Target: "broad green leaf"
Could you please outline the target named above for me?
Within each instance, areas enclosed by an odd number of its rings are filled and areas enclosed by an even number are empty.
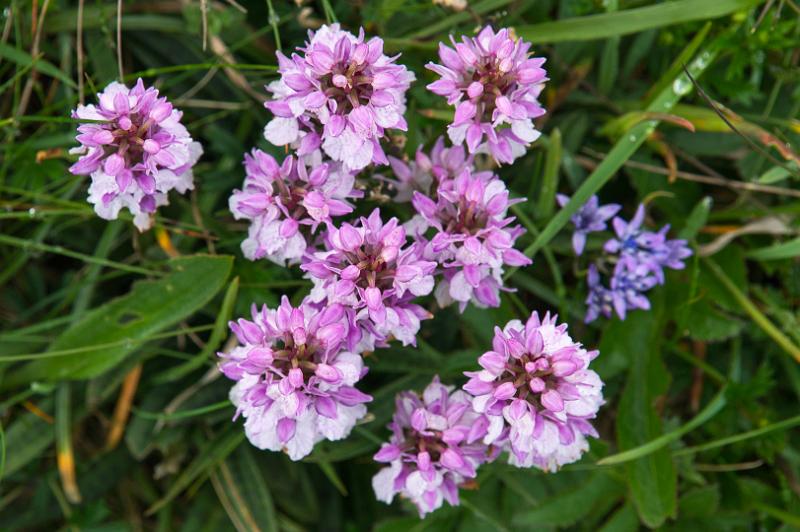
[[[600,532],[636,532],[640,529],[640,525],[636,510],[632,503],[628,502],[618,510],[608,519],[600,530]]]
[[[689,306],[686,322],[686,329],[690,337],[696,340],[712,342],[721,341],[738,335],[742,328],[742,322],[735,317],[722,313],[711,305],[709,298],[705,297]]]
[[[157,383],[175,381],[207,363],[222,343],[228,332],[228,323],[231,318],[237,299],[239,284],[238,276],[231,281],[226,291],[211,334],[203,349],[189,361],[176,367],[167,369],[153,380]]]
[[[591,40],[630,34],[650,29],[693,21],[717,18],[742,10],[749,9],[763,0],[680,0],[608,13],[571,18],[531,25],[520,26],[516,28],[517,34],[538,44],[547,43]]]
[[[800,256],[800,237],[786,242],[775,244],[770,246],[749,251],[747,257],[754,260],[763,261],[781,260],[785,259],[794,258]]]
[[[250,445],[240,445],[230,457],[219,464],[212,473],[212,484],[226,511],[237,530],[252,532],[277,532],[278,526],[272,498],[267,483],[258,468],[251,449]]]
[[[720,501],[720,492],[718,484],[713,484],[689,490],[681,496],[679,502],[679,517],[682,519],[688,519],[713,516],[718,509]]]
[[[112,368],[137,349],[148,336],[168,328],[185,319],[202,307],[221,289],[229,274],[232,263],[232,257],[199,255],[174,259],[170,263],[172,272],[156,281],[138,282],[129,294],[114,300],[89,312],[61,335],[50,347],[49,352],[70,354],[48,357],[46,352],[41,359],[33,361],[9,375],[4,385],[8,386],[38,380],[83,379],[94,377]]]
[[[629,334],[617,340],[630,352],[631,364],[626,385],[620,402],[617,420],[617,437],[619,448],[624,451],[638,447],[660,437],[662,433],[661,421],[654,405],[656,398],[667,391],[669,375],[660,358],[660,340],[663,335],[663,327],[659,325],[660,303],[654,300],[654,308],[649,312],[634,312],[625,321]],[[662,525],[667,518],[675,515],[677,502],[677,474],[668,449],[663,447],[658,450],[624,465],[631,496],[643,523],[652,528]]]
[[[514,524],[523,527],[547,525],[565,527],[575,524],[591,511],[594,505],[603,500],[607,501],[622,496],[624,492],[624,485],[616,478],[606,472],[596,472],[585,482],[578,485],[567,493],[559,494],[545,501],[537,508],[516,514],[512,519]]]

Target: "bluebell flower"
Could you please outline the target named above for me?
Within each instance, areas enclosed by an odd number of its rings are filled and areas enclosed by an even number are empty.
[[[607,227],[607,221],[613,217],[620,209],[620,205],[615,204],[611,204],[600,206],[598,197],[594,195],[570,218],[575,228],[572,238],[572,242],[576,255],[581,255],[585,246],[587,234],[593,232],[604,231]],[[559,194],[557,200],[560,206],[564,207],[569,200],[569,197]]]

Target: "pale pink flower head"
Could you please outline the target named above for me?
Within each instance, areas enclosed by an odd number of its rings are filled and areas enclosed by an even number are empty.
[[[411,302],[415,297],[430,294],[434,285],[433,274],[436,262],[423,260],[420,256],[421,248],[415,244],[408,244],[405,231],[396,218],[383,222],[378,208],[367,217],[361,217],[355,225],[344,223],[338,228],[330,224],[325,241],[327,249],[308,255],[301,266],[315,284],[310,297],[313,301],[342,304],[355,312],[353,322],[360,332],[359,350],[371,350],[375,344],[382,345],[392,336],[406,345],[415,343],[421,320],[430,317],[428,312],[418,305]]]
[[[194,187],[191,169],[203,152],[200,144],[193,141],[187,130],[180,122],[183,113],[176,109],[152,87],[146,88],[140,78],[133,89],[114,81],[98,94],[98,104],[80,105],[72,113],[73,118],[93,121],[79,125],[76,139],[81,145],[69,151],[81,157],[70,168],[70,172],[77,175],[90,175],[89,199],[100,218],[116,219],[121,208],[127,208],[134,217],[134,223],[141,232],[152,226],[152,215],[158,206],[168,204],[168,192],[173,189],[182,194]]]
[[[421,517],[439,508],[445,500],[454,507],[459,504],[459,485],[475,477],[478,466],[494,459],[500,450],[483,443],[474,433],[474,429],[481,416],[472,410],[470,397],[462,391],[441,384],[437,375],[421,395],[411,391],[400,392],[395,399],[396,409],[389,428],[392,432],[389,442],[384,444],[374,457],[376,461],[389,464],[373,477],[372,483],[377,499],[389,504],[398,493],[415,504]]]
[[[598,355],[598,351],[587,351],[568,336],[566,324],[557,325],[557,317],[547,313],[541,321],[535,311],[524,326],[519,320],[510,321],[503,330],[496,328],[492,349],[479,357],[480,371],[464,373],[470,378],[463,389],[474,396],[473,408],[487,417],[486,425],[496,428],[487,432],[483,442],[492,444],[503,438],[509,453],[509,463],[521,467],[536,467],[549,472],[563,465],[577,460],[588,448],[587,436],[597,437],[597,433],[590,423],[603,403],[602,382],[597,374],[588,368],[590,362]]]
[[[285,295],[275,311],[263,306],[260,311],[253,305],[252,320],[240,319],[229,323],[240,344],[229,353],[218,353],[221,358],[220,369],[226,376],[236,382],[230,393],[230,399],[244,419],[247,438],[257,448],[286,452],[292,460],[299,460],[310,453],[315,443],[324,439],[337,440],[347,437],[357,421],[366,414],[365,403],[373,399],[356,389],[355,385],[367,371],[361,356],[342,349],[348,328],[344,310],[340,305],[330,305],[321,310],[304,302],[298,307],[292,307]]]
[[[299,159],[290,155],[280,164],[270,155],[256,148],[244,158],[246,176],[242,190],[235,190],[229,200],[230,209],[236,219],[251,220],[248,238],[242,242],[243,253],[250,260],[266,258],[281,265],[298,262],[306,251],[319,225],[330,223],[333,218],[352,212],[353,208],[347,199],[361,196],[354,188],[354,175],[342,169],[341,164],[332,162],[322,163],[318,154]],[[308,161],[313,169],[306,167]]]
[[[512,225],[516,218],[507,216],[508,207],[521,200],[511,200],[504,182],[490,172],[473,172],[465,169],[457,178],[443,181],[438,188],[436,200],[415,191],[412,203],[418,214],[412,225],[420,237],[432,231],[433,235],[425,245],[424,258],[435,260],[442,266],[442,278],[436,289],[436,296],[441,307],[457,301],[462,312],[469,301],[481,307],[495,307],[500,305],[500,291],[503,287],[502,274],[505,266],[525,266],[532,262],[514,247],[515,241],[525,231],[520,225]]]
[[[420,146],[417,151],[414,160],[407,162],[391,156],[388,157],[389,163],[396,177],[394,180],[385,179],[392,184],[396,192],[393,198],[395,202],[406,202],[411,200],[415,191],[428,195],[435,191],[439,184],[445,180],[454,179],[464,171],[473,169],[473,155],[467,155],[462,145],[445,148],[443,137],[439,137],[429,155]]]
[[[430,91],[447,98],[449,104],[455,106],[454,122],[448,127],[448,134],[455,144],[466,143],[470,153],[488,152],[499,163],[510,163],[525,152],[528,145],[539,137],[540,133],[535,128],[532,120],[546,113],[537,100],[546,79],[546,72],[542,67],[545,59],[528,56],[531,44],[520,39],[513,39],[507,28],[496,32],[488,25],[474,38],[463,36],[461,42],[456,42],[451,35],[452,49],[440,42],[439,55],[442,64],[429,63],[426,67],[442,77],[427,87]]]
[[[415,76],[402,65],[394,64],[398,56],[388,57],[383,52],[383,40],[377,37],[366,40],[362,29],[357,36],[341,29],[339,24],[330,24],[309,32],[309,39],[304,48],[297,48],[303,55],[293,54],[290,59],[278,52],[280,79],[270,84],[267,89],[273,94],[273,99],[264,105],[276,116],[265,128],[265,138],[276,145],[290,144],[297,148],[299,156],[310,153],[321,147],[331,159],[342,162],[347,170],[358,170],[373,162],[377,164],[388,164],[380,142],[388,129],[407,130],[407,125],[403,115],[405,111],[405,93]]]

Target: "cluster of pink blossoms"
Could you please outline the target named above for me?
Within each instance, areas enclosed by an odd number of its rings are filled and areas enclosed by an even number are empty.
[[[470,378],[461,391],[441,384],[437,376],[420,396],[410,391],[398,393],[389,442],[383,445],[374,457],[376,461],[389,464],[373,477],[373,487],[378,499],[389,504],[397,493],[410,500],[417,508],[421,517],[441,506],[445,501],[452,505],[458,505],[458,487],[475,478],[478,466],[495,460],[503,451],[508,452],[508,463],[518,467],[535,467],[545,471],[556,471],[561,466],[578,460],[588,448],[587,436],[598,437],[590,422],[603,404],[602,383],[596,373],[588,368],[590,361],[598,355],[598,351],[587,351],[566,333],[567,324],[557,325],[557,319],[547,314],[542,320],[535,311],[525,324],[517,320],[510,321],[503,330],[496,328],[492,349],[477,359],[482,370],[464,373]]]
[[[518,320],[510,321],[503,330],[496,328],[492,349],[479,358],[480,371],[465,373],[470,379],[463,389],[474,396],[473,409],[485,416],[483,424],[489,428],[484,438],[485,443],[505,442],[504,446],[509,452],[509,462],[520,467],[535,467],[548,471],[555,470],[562,465],[576,461],[588,448],[587,436],[598,437],[589,420],[593,419],[603,402],[602,393],[603,384],[596,373],[588,368],[590,362],[598,355],[599,351],[587,351],[567,334],[567,324],[557,325],[557,317],[546,314],[542,320],[535,311],[524,325]]]
[[[531,263],[530,259],[514,248],[515,241],[525,231],[520,225],[512,225],[516,218],[506,216],[509,206],[521,200],[511,200],[504,182],[490,172],[476,172],[466,168],[456,178],[439,181],[434,198],[415,191],[412,202],[418,214],[411,224],[425,243],[425,257],[436,260],[442,266],[441,279],[436,289],[436,299],[442,307],[457,301],[462,312],[469,302],[481,307],[499,307],[504,266],[524,266]],[[430,240],[423,239],[430,228],[434,233]]]
[[[305,254],[312,236],[320,225],[330,223],[333,217],[341,216],[352,212],[353,208],[347,199],[361,196],[354,188],[354,175],[341,169],[341,164],[331,162],[323,164],[312,156],[297,159],[288,155],[280,166],[271,155],[255,148],[251,154],[246,154],[244,161],[246,175],[243,190],[235,190],[229,201],[230,209],[236,219],[246,219],[251,221],[248,237],[242,244],[242,252],[250,260],[266,258],[281,265],[298,262]],[[307,162],[314,169],[309,172]]]
[[[430,317],[430,313],[411,301],[416,297],[427,295],[433,291],[436,263],[422,259],[422,249],[419,243],[408,243],[406,232],[395,217],[383,223],[379,209],[375,209],[368,217],[361,217],[357,225],[343,223],[340,228],[330,227],[326,239],[326,249],[315,253],[300,267],[311,276],[315,286],[309,297],[311,301],[343,304],[352,311],[354,327],[353,344],[358,351],[371,351],[377,346],[385,346],[390,336],[399,340],[405,345],[415,344],[421,320]]]
[[[90,175],[89,200],[99,217],[109,220],[117,219],[121,208],[127,208],[133,216],[134,225],[142,232],[152,225],[151,216],[159,206],[168,204],[168,192],[173,189],[182,194],[194,187],[191,168],[202,154],[201,145],[193,140],[181,122],[182,113],[176,109],[153,87],[146,88],[140,78],[132,89],[113,81],[98,96],[98,105],[79,105],[72,115],[75,119],[89,121],[79,125],[76,139],[81,145],[69,151],[81,156],[69,169],[74,175]]]
[[[229,353],[221,353],[220,369],[229,378],[237,382],[230,392],[230,399],[244,419],[246,435],[255,447],[277,451],[284,450],[292,460],[298,460],[310,453],[315,443],[324,439],[337,440],[347,437],[357,421],[367,413],[364,403],[371,401],[371,397],[353,387],[367,372],[361,356],[343,348],[349,327],[343,306],[330,305],[320,310],[307,303],[293,308],[285,296],[277,310],[252,308],[252,320],[241,319],[229,324],[240,344]]]
[[[289,58],[278,52],[280,78],[267,87],[273,98],[264,105],[275,115],[263,132],[269,142],[295,150],[281,162],[257,148],[244,156],[245,181],[228,202],[235,219],[249,221],[248,237],[241,243],[244,256],[252,260],[265,258],[281,265],[296,263],[315,286],[296,307],[284,296],[276,309],[252,307],[252,317],[228,324],[239,345],[220,355],[220,372],[235,382],[229,395],[250,442],[258,448],[286,452],[293,461],[309,455],[318,441],[344,439],[366,414],[371,397],[355,388],[368,371],[362,354],[396,341],[415,346],[421,321],[433,317],[418,299],[433,294],[439,305],[499,306],[505,268],[525,266],[532,262],[514,246],[524,231],[507,212],[514,203],[504,182],[485,163],[512,163],[539,135],[532,120],[545,112],[537,100],[547,78],[542,59],[530,57],[530,44],[491,27],[438,50],[442,65],[426,65],[442,77],[427,87],[455,107],[455,119],[448,129],[451,147],[440,136],[428,154],[420,146],[412,162],[386,155],[381,142],[390,130],[406,131],[405,94],[416,76],[383,52],[383,40],[350,33],[333,23],[310,33],[307,43]],[[602,381],[587,365],[598,353],[581,348],[549,314],[541,321],[535,311],[525,325],[516,320],[496,331],[492,349],[477,360],[482,370],[465,373],[469,379],[461,391],[434,379],[421,395],[408,390],[397,395],[390,439],[373,458],[386,466],[372,479],[377,498],[389,504],[397,494],[411,501],[422,516],[444,504],[458,505],[460,486],[476,477],[478,467],[508,451],[510,464],[550,471],[578,459],[588,447],[587,436],[597,436],[590,422],[602,404]],[[102,218],[114,219],[123,207],[130,210],[140,231],[150,226],[155,207],[166,204],[169,190],[187,191],[193,187],[191,169],[203,151],[180,122],[181,113],[140,80],[132,89],[113,82],[99,96],[99,105],[81,105],[72,115],[81,121],[73,174],[90,175],[89,200]],[[391,185],[396,203],[411,203],[415,215],[403,225],[395,216],[384,220],[379,209],[350,221],[338,220],[356,210],[352,200],[364,196],[356,175],[369,165],[389,165],[394,176],[371,175],[376,180]],[[668,242],[646,257],[677,268],[686,252]],[[619,248],[631,255],[651,250],[632,247],[628,233],[619,228]],[[581,231],[597,230],[592,212],[576,223]]]
[[[429,63],[427,67],[442,77],[428,86],[429,90],[447,98],[449,104],[456,106],[454,120],[448,128],[448,134],[455,144],[466,143],[470,153],[487,152],[499,163],[510,163],[525,153],[527,146],[541,135],[534,127],[533,119],[546,113],[537,100],[547,78],[543,67],[545,59],[528,57],[531,44],[520,39],[513,39],[506,28],[495,33],[489,25],[474,38],[464,37],[458,43],[451,37],[454,49],[439,43],[439,57],[442,64]]]
[[[482,434],[476,431],[481,416],[473,410],[470,397],[461,390],[452,391],[454,387],[441,384],[438,377],[434,377],[433,382],[427,386],[421,396],[411,391],[402,392],[396,396],[396,408],[392,422],[389,426],[392,435],[389,443],[383,445],[374,457],[376,461],[390,464],[374,476],[372,483],[377,499],[390,504],[396,494],[400,494],[416,505],[421,517],[441,506],[444,500],[453,505],[459,505],[458,487],[468,480],[476,477],[478,466],[494,459],[499,452],[499,448],[491,448],[481,441]]]
[[[341,29],[337,23],[309,32],[309,39],[304,48],[298,48],[304,55],[294,54],[289,58],[278,52],[280,79],[267,86],[274,98],[264,105],[276,115],[264,130],[266,139],[276,145],[291,145],[300,157],[321,148],[333,160],[342,162],[347,170],[359,170],[371,163],[384,164],[388,162],[380,142],[388,129],[406,130],[405,111],[405,92],[416,77],[402,65],[395,64],[396,57],[388,57],[383,52],[383,40],[375,36],[366,42],[363,30],[356,36]]]

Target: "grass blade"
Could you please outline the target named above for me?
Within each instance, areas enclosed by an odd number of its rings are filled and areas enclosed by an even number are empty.
[[[700,426],[713,417],[722,410],[726,404],[726,388],[723,388],[701,412],[686,424],[679,428],[663,435],[642,445],[611,456],[606,457],[598,461],[596,465],[614,465],[644,457],[660,449]]]
[[[566,19],[517,27],[517,34],[536,43],[549,43],[594,40],[635,33],[650,29],[694,21],[718,18],[741,10],[745,10],[759,4],[763,0],[680,0],[626,10]]]

